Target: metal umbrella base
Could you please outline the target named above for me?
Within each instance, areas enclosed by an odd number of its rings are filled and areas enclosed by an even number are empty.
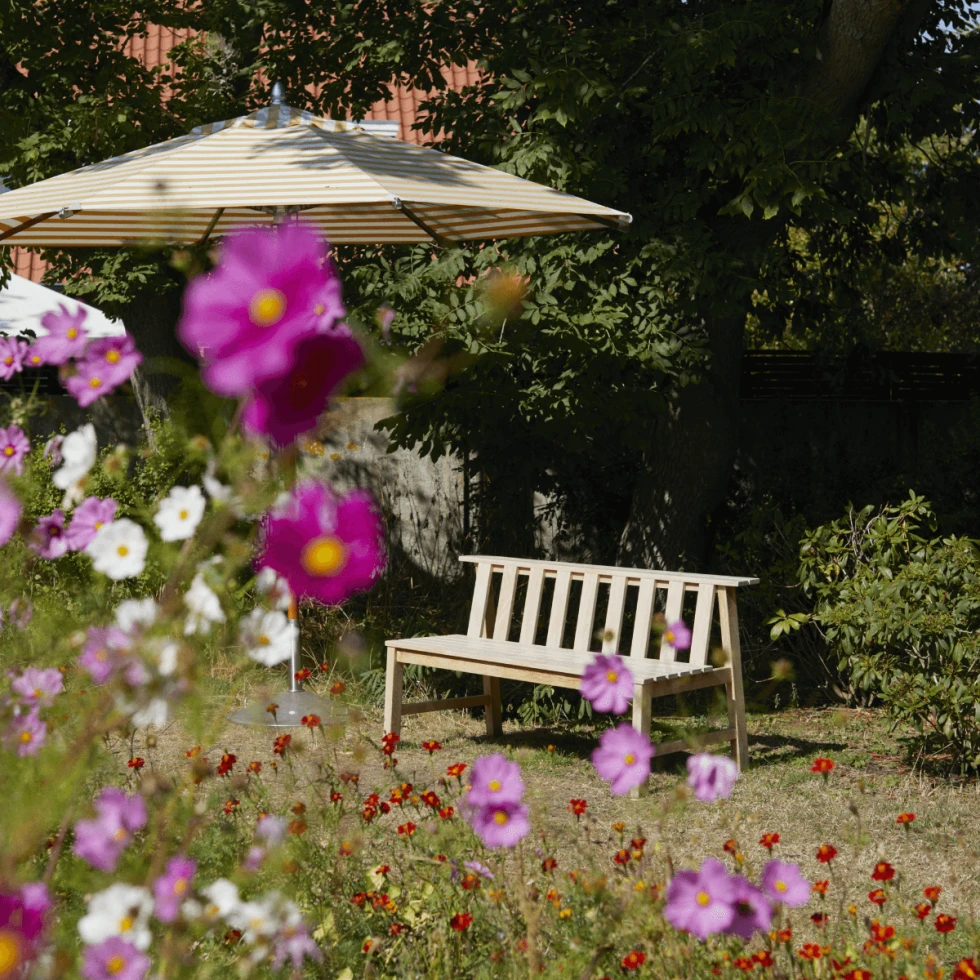
[[[319,716],[322,724],[327,725],[338,722],[346,717],[346,710],[334,702],[317,696],[307,691],[297,690],[279,692],[266,699],[257,700],[230,715],[229,720],[235,724],[279,728],[301,726],[303,717],[313,714]],[[278,705],[274,713],[267,710],[272,704]]]

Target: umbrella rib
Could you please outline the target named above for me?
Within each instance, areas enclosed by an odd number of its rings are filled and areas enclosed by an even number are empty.
[[[441,235],[410,210],[403,202],[396,198],[392,203],[396,209],[400,211],[417,226],[431,237],[436,244],[444,247],[448,247],[453,244],[450,240]]]
[[[223,207],[217,209],[215,213],[198,243],[198,246],[202,246],[206,243],[224,212],[225,208]]]
[[[49,211],[36,216],[7,231],[0,234],[0,242],[34,226],[58,214],[58,211]]]

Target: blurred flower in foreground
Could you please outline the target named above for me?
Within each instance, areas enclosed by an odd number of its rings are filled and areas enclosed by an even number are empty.
[[[294,648],[297,635],[296,625],[281,611],[255,608],[240,621],[240,639],[249,657],[253,660],[266,666],[273,666],[289,658]]]
[[[772,900],[789,907],[803,907],[809,902],[812,890],[809,881],[803,878],[797,865],[782,862],[774,859],[767,862],[760,876],[760,884],[763,890]]]
[[[96,945],[113,936],[118,936],[133,944],[138,950],[147,950],[151,942],[149,919],[153,906],[153,899],[146,888],[116,882],[103,891],[95,894],[89,900],[86,914],[78,922],[79,937],[88,945]]]
[[[59,448],[59,454],[62,464],[52,477],[55,486],[66,491],[63,506],[68,507],[82,498],[85,479],[95,462],[97,450],[97,440],[94,427],[90,422],[62,438]]]
[[[130,942],[113,935],[97,945],[90,946],[84,951],[81,975],[87,980],[143,980],[151,966],[151,959]]]
[[[648,737],[624,722],[614,729],[607,729],[601,736],[599,745],[593,752],[591,758],[596,770],[600,777],[610,783],[610,792],[614,795],[623,795],[644,783],[650,774],[650,763],[655,751]]]
[[[633,696],[633,677],[622,658],[617,655],[608,656],[600,653],[596,655],[593,661],[586,667],[582,677],[580,692],[582,696],[591,703],[593,710],[621,714],[626,711],[630,700]]]
[[[179,486],[172,487],[166,497],[161,500],[153,519],[159,530],[161,539],[168,542],[183,540],[192,537],[205,511],[206,501],[200,487],[195,484],[189,487]]]
[[[718,860],[709,858],[703,861],[700,871],[682,870],[675,875],[668,886],[664,916],[675,928],[686,931],[703,940],[712,934],[723,932],[732,925],[735,915],[734,905],[737,899],[737,889],[735,880],[729,876],[723,864]]]
[[[11,471],[19,476],[23,470],[23,459],[30,450],[30,443],[22,429],[16,425],[12,425],[5,428],[0,428],[0,472]]]
[[[32,352],[41,357],[44,364],[61,365],[73,358],[78,358],[83,355],[88,339],[88,334],[83,324],[87,317],[87,308],[80,306],[74,311],[70,311],[66,305],[61,303],[57,311],[51,311],[41,316],[40,324],[48,333],[38,338],[32,345]]]
[[[22,509],[18,498],[9,488],[4,480],[0,477],[0,546],[7,543],[13,535],[20,520]]]
[[[302,481],[295,486],[285,503],[270,514],[267,520],[262,553],[257,562],[258,567],[269,567],[284,577],[295,595],[330,605],[341,603],[355,592],[370,588],[386,566],[382,523],[371,495],[364,490],[355,490],[343,496],[338,495],[326,484],[314,481]]]
[[[16,891],[0,890],[0,971],[0,976],[7,977],[24,976],[23,966],[35,956],[45,926],[44,917],[51,904],[46,887],[40,883],[31,883]]]
[[[10,380],[14,375],[22,370],[24,357],[28,348],[26,343],[14,338],[0,337],[0,377],[4,380]]]
[[[118,502],[112,498],[86,497],[73,511],[71,523],[65,532],[65,538],[68,548],[73,551],[80,551],[85,549],[95,537],[100,528],[111,523],[114,519]]]
[[[133,833],[146,825],[147,811],[142,797],[138,795],[128,796],[119,788],[109,787],[103,790],[95,802],[96,818],[88,820],[80,820],[75,824],[73,852],[98,870],[110,872],[114,870],[122,853],[132,840]]]
[[[144,569],[148,543],[143,529],[133,521],[124,518],[102,527],[84,551],[92,558],[94,570],[101,572],[114,581],[118,581],[139,575]]]
[[[712,802],[718,799],[730,797],[738,774],[737,764],[729,757],[707,753],[702,753],[688,757],[687,762],[688,776],[687,785],[692,788],[696,799],[702,802]]]

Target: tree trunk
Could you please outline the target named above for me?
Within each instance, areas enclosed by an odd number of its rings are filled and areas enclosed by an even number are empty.
[[[673,391],[667,412],[654,421],[634,493],[630,518],[620,540],[619,563],[626,566],[668,569],[695,569],[702,565],[706,556],[706,526],[711,513],[722,503],[728,486],[738,446],[738,399],[744,317],[734,316],[707,322],[710,359],[701,381]]]

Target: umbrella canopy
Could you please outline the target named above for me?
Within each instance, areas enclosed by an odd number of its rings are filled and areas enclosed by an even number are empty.
[[[330,242],[360,244],[442,242],[524,236],[626,226],[630,215],[439,151],[370,132],[368,126],[316,117],[283,104],[274,104],[249,115],[203,126],[183,136],[0,195],[0,244],[55,247],[118,246],[143,242],[192,243],[223,235],[235,227],[275,221],[280,215],[295,213],[318,227]]]
[[[29,330],[37,336],[44,336],[48,332],[41,324],[41,319],[44,315],[57,309],[60,303],[73,313],[84,307],[87,313],[84,323],[88,336],[96,338],[125,334],[125,327],[122,321],[111,319],[97,309],[25,278],[12,274],[7,283],[0,288],[0,335],[17,336]]]

